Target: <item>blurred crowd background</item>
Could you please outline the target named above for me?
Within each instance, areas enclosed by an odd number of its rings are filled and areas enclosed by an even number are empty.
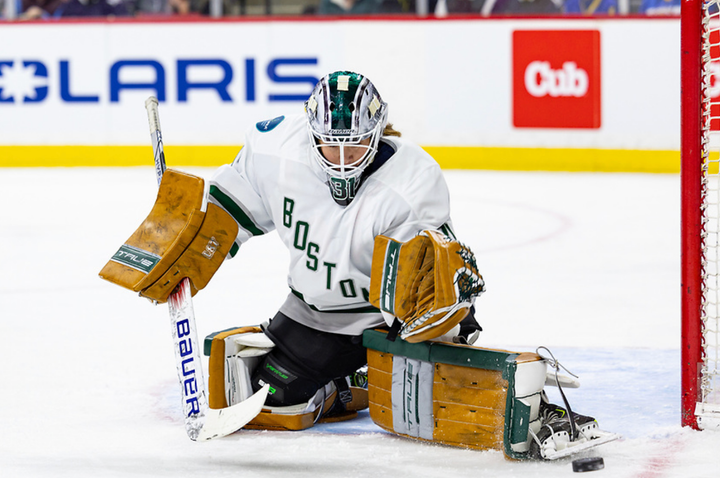
[[[80,17],[119,17],[160,15],[231,16],[256,15],[298,16],[321,15],[339,16],[362,15],[433,15],[437,16],[454,15],[668,15],[680,15],[680,0],[0,0],[0,19],[19,21]]]

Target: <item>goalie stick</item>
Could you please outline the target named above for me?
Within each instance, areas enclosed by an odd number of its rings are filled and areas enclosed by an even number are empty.
[[[222,437],[239,430],[260,413],[268,393],[268,384],[244,401],[227,408],[217,409],[209,409],[200,353],[200,342],[198,341],[189,278],[184,278],[170,296],[168,302],[177,372],[181,390],[186,431],[190,439],[196,441],[204,441]],[[145,101],[151,135],[157,180],[159,186],[166,167],[159,117],[157,97],[152,96]]]

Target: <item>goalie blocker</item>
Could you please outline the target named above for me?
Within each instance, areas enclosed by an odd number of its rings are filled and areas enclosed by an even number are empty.
[[[160,303],[166,302],[169,296],[182,279],[189,278],[191,283],[191,292],[193,296],[207,285],[230,251],[238,232],[238,225],[232,217],[215,204],[209,203],[205,212],[201,210],[204,194],[204,182],[202,178],[168,168],[163,175],[156,201],[150,213],[141,225],[120,248],[100,272],[100,277]]]

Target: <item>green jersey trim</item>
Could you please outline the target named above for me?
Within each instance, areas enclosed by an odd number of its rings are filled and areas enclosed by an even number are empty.
[[[237,221],[240,226],[254,236],[264,235],[265,231],[261,230],[236,202],[216,186],[210,186],[209,194]]]
[[[304,298],[303,294],[291,288],[292,294],[301,300],[312,310],[316,312],[335,313],[341,314],[348,313],[378,313],[381,311],[373,306],[362,307],[350,309],[334,310],[320,310],[316,307],[312,305],[307,303]]]

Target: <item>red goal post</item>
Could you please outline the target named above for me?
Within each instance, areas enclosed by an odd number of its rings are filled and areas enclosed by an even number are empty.
[[[720,326],[720,175],[718,171],[718,152],[720,148],[720,16],[718,12],[718,0],[683,0],[681,16],[681,145],[682,259],[681,273],[682,291],[682,425],[697,428],[720,428]]]

